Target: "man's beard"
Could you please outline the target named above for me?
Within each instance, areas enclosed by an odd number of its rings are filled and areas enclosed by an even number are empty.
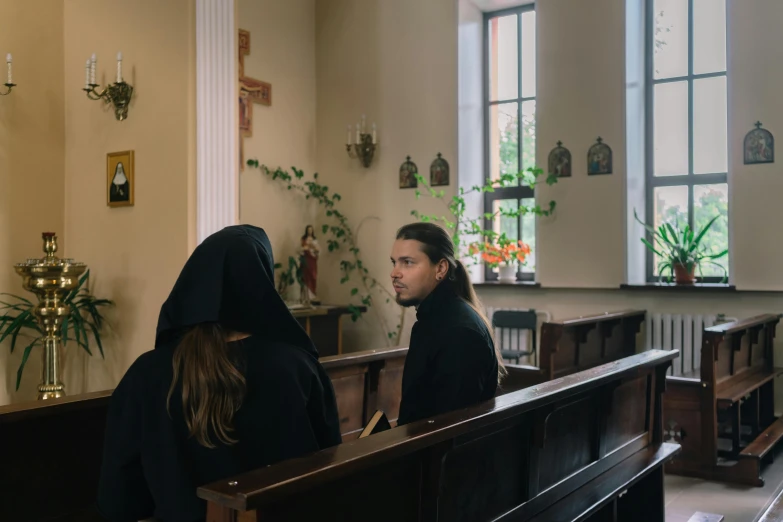
[[[404,299],[398,294],[396,297],[396,302],[400,305],[404,307],[418,306],[422,300],[413,298]]]

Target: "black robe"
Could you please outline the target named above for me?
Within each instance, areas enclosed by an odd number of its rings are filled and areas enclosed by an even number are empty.
[[[205,520],[205,503],[196,497],[196,487],[230,476],[339,444],[341,439],[333,385],[318,361],[315,347],[274,289],[272,249],[264,232],[256,227],[234,225],[208,237],[192,254],[160,313],[154,350],[143,354],[131,366],[112,395],[108,418],[97,506],[103,517],[113,521],[136,521],[153,516],[163,522]],[[172,355],[183,333],[194,324],[219,321],[231,330],[252,334],[248,338],[228,344],[232,355],[246,379],[247,393],[234,419],[234,445],[223,444],[211,436],[215,448],[205,448],[187,434],[180,396],[174,392],[168,414],[166,398],[173,378]]]
[[[398,425],[406,424],[443,413],[467,407],[494,397],[497,390],[498,364],[492,339],[484,322],[468,303],[454,293],[449,281],[438,285],[434,291],[422,301],[417,310],[417,320],[412,329],[408,355],[405,362],[402,385],[402,395]]]

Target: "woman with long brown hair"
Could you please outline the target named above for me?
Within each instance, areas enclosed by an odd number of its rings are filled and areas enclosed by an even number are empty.
[[[245,225],[228,227],[210,236],[192,253],[160,313],[154,350],[141,355],[127,372],[112,395],[107,427],[97,508],[109,521],[133,521],[153,517],[160,522],[204,520],[205,504],[196,497],[197,486],[341,443],[335,396],[331,383],[320,364],[315,347],[275,290],[272,251],[267,235],[260,228]]]

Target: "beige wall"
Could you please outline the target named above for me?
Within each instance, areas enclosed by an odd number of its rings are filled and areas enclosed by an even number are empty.
[[[64,230],[64,108],[63,77],[63,2],[59,0],[31,0],[23,2],[4,0],[0,3],[0,54],[2,58],[1,83],[6,82],[5,55],[10,52],[13,56],[13,82],[18,85],[9,96],[0,97],[0,291],[26,295],[14,270],[12,265],[30,257],[42,257],[41,231],[55,231],[61,238],[61,252],[66,245],[62,237]],[[16,376],[24,345],[21,338],[13,355],[7,342],[0,347],[0,405],[10,401],[15,388]],[[30,390],[30,375],[37,375],[40,370],[40,358],[37,351],[29,358],[22,390]]]
[[[289,170],[293,165],[311,175],[316,167],[316,89],[315,0],[291,0],[284,2],[273,0],[238,0],[238,28],[250,31],[251,43],[250,54],[244,57],[246,75],[272,84],[272,106],[255,104],[253,108],[253,136],[244,139],[245,159],[255,159],[271,168],[281,167]],[[246,167],[240,175],[240,221],[263,227],[270,237],[276,261],[286,264],[288,256],[293,255],[306,225],[315,222],[317,207],[313,204],[307,204],[299,194],[282,190],[280,184],[265,177],[259,170]]]
[[[446,191],[449,197],[455,192],[457,167],[457,5],[452,0],[394,0],[319,0],[316,4],[317,125],[317,167],[327,186],[344,196],[342,207],[355,228],[362,222],[359,245],[368,268],[383,284],[389,286],[389,255],[397,228],[413,219],[409,212],[415,208],[428,212],[447,213],[440,203],[424,200],[417,202],[413,190],[399,190],[398,171],[408,154],[428,178],[429,166],[439,151],[451,164],[451,184]],[[365,113],[368,125],[377,122],[379,147],[370,169],[363,168],[358,160],[348,158],[345,149],[346,125],[356,123]],[[387,344],[378,330],[376,319],[371,314],[355,324],[347,323],[345,342],[348,349],[366,349]],[[330,302],[348,302],[351,285],[340,285],[336,265],[338,256],[326,254],[322,264],[325,268],[319,282]],[[395,327],[399,318],[399,307],[379,299],[377,308],[391,327]],[[414,316],[409,310],[406,322],[410,326]]]
[[[167,296],[189,252],[192,181],[195,176],[194,152],[195,112],[194,2],[187,0],[160,2],[153,0],[82,0],[65,3],[64,21],[65,77],[65,227],[69,256],[90,265],[95,295],[114,299],[118,305],[111,317],[115,330],[106,348],[106,360],[85,358],[78,350],[72,351],[67,374],[70,393],[113,387],[138,355],[153,348],[155,328],[160,306]],[[88,100],[82,91],[85,61],[94,51],[98,56],[97,81],[102,84],[115,79],[117,52],[122,50],[124,78],[136,88],[127,120],[121,122],[100,102]],[[127,150],[135,150],[135,207],[109,208],[106,204],[106,153]]]

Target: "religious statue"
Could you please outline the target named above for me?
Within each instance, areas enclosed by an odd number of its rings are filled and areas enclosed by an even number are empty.
[[[302,279],[309,295],[309,301],[314,304],[318,304],[318,299],[316,293],[317,271],[317,266],[320,249],[319,245],[314,233],[314,229],[312,225],[307,225],[304,234],[301,238],[301,265]]]

